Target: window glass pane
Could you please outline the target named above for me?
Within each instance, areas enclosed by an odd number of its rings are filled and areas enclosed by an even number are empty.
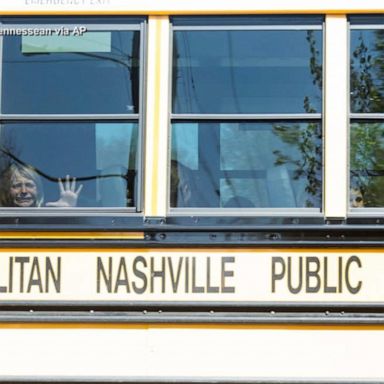
[[[384,207],[384,196],[383,192],[384,188],[384,122],[356,122],[351,125],[350,154],[350,208],[373,207]]]
[[[89,31],[79,36],[70,35],[28,36],[4,36],[3,44],[2,104],[1,102],[2,113],[9,114],[127,114],[138,113],[139,105],[139,44],[140,36],[138,31]]]
[[[76,207],[122,207],[135,206],[137,179],[138,124],[133,122],[112,122],[100,121],[98,122],[45,122],[23,123],[6,123],[1,126],[0,137],[0,168],[1,174],[0,195],[2,206],[22,206],[15,203],[10,192],[10,182],[16,167],[18,173],[22,173],[26,179],[38,180],[37,184],[41,184],[39,193],[45,196],[40,206],[45,206],[49,203],[56,202],[61,199],[59,179],[63,180],[63,188],[72,187],[72,192],[76,192],[81,184],[83,187],[79,194]],[[20,172],[20,168],[28,168],[29,173]],[[76,177],[76,188],[73,184],[72,177]],[[66,175],[70,176],[70,183],[66,182]]]
[[[21,50],[23,54],[32,53],[43,53],[66,52],[78,52],[82,53],[91,52],[111,52],[111,32],[93,32],[91,33],[85,33],[81,35],[77,35],[65,36],[61,35],[43,36],[22,36],[22,48]]]
[[[173,82],[173,113],[200,113],[205,114],[225,113],[229,114],[244,113],[321,113],[322,61],[322,32],[318,30],[276,30],[272,31],[254,30],[229,30],[225,31],[174,31]]]
[[[263,26],[270,26],[274,25],[278,26],[285,25],[291,25],[295,26],[302,25],[308,26],[309,25],[321,25],[324,20],[324,16],[320,15],[248,15],[212,16],[197,16],[177,16],[171,17],[171,21],[174,26],[206,26],[207,24],[211,26],[236,26],[243,25],[248,26],[252,25]]]
[[[348,20],[351,26],[352,25],[374,25],[383,24],[384,22],[384,15],[382,14],[356,14],[351,14],[349,15],[348,16]]]
[[[351,112],[358,113],[384,113],[384,30],[351,30]]]
[[[172,125],[171,199],[171,207],[244,207],[267,208],[283,207],[290,208],[321,207],[322,187],[322,149],[321,124],[317,122],[281,122],[180,122]]]

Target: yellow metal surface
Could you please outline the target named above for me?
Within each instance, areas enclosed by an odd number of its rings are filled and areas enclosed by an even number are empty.
[[[348,169],[347,165],[348,153],[348,127],[349,123],[348,118],[348,84],[349,80],[347,76],[348,60],[348,26],[347,17],[340,15],[328,15],[325,20],[324,87],[323,97],[324,103],[324,136],[325,140],[324,153],[324,210],[326,218],[337,218],[342,219],[346,217],[347,211],[347,189]]]
[[[309,1],[301,0],[274,0],[266,2],[262,0],[224,0],[220,1],[214,0],[161,0],[134,0],[130,1],[120,0],[13,0],[11,1],[3,1],[0,5],[0,13],[5,14],[62,14],[66,13],[77,14],[132,14],[139,15],[143,14],[152,15],[185,14],[252,14],[256,13],[285,14],[293,13],[297,14],[316,13],[338,14],[349,13],[383,13],[384,7],[382,0],[368,0],[363,2],[359,0],[313,0]]]
[[[152,252],[172,254],[178,255],[181,252],[193,252],[194,257],[200,254],[225,254],[231,255],[239,253],[246,253],[250,252],[259,253],[268,253],[285,254],[289,255],[297,253],[303,254],[306,253],[311,254],[320,253],[321,255],[334,254],[352,254],[367,253],[380,254],[384,253],[384,248],[360,248],[356,247],[352,248],[329,248],[329,244],[325,244],[324,247],[308,248],[277,248],[267,247],[263,248],[257,247],[242,247],[238,249],[221,247],[214,248],[189,246],[185,247],[170,248],[164,247],[159,248],[143,247],[129,247],[129,253],[139,253],[143,254]],[[69,247],[65,249],[56,247],[38,247],[39,253],[46,251],[52,252],[59,251],[62,253],[66,252],[70,253],[85,252],[93,252],[94,248],[89,248]],[[0,253],[18,252],[19,251],[26,253],[30,251],[36,252],[36,248],[1,247]],[[104,253],[119,252],[119,248],[107,247],[97,250],[98,253]],[[98,233],[89,232],[89,238],[96,237]],[[31,235],[36,237],[46,232],[39,232]],[[67,234],[72,235],[76,236],[76,232]],[[141,233],[137,233],[138,236],[145,236]],[[15,232],[9,232],[10,235],[18,233]],[[101,237],[104,234],[100,233]]]
[[[167,165],[167,148],[169,117],[168,113],[169,85],[169,22],[167,17],[162,16],[149,18],[148,27],[147,74],[147,90],[146,137],[145,195],[145,216],[164,216],[166,212]]]
[[[161,323],[151,323],[149,324],[135,323],[124,324],[120,323],[64,323],[30,323],[26,322],[20,323],[5,323],[0,323],[0,329],[97,329],[131,329],[135,330],[158,329],[168,329],[191,330],[201,329],[216,330],[284,330],[299,331],[297,330],[318,331],[324,330],[331,331],[370,331],[384,331],[384,324],[365,324],[359,325],[337,324],[307,324],[303,323],[298,325],[292,324],[248,324],[244,325],[240,324],[209,324],[205,323],[189,324]]]
[[[74,239],[122,239],[129,240],[127,239],[139,240],[144,238],[144,232],[77,232],[32,232],[26,231],[20,232],[4,231],[0,231],[0,239],[40,239],[63,239],[67,240]]]

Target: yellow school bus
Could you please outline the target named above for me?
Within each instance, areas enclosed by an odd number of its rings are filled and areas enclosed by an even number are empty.
[[[384,5],[378,0],[249,1],[101,0],[14,0],[0,3],[0,342],[0,383],[252,383],[384,383],[384,370],[380,353],[384,340],[384,30]]]

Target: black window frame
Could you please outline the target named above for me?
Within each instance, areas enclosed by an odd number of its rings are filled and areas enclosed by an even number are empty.
[[[168,200],[167,198],[168,215],[175,218],[185,216],[238,216],[269,217],[274,221],[279,217],[297,217],[301,222],[313,218],[317,221],[324,217],[324,85],[321,89],[321,112],[312,114],[232,114],[175,114],[172,109],[173,99],[173,65],[171,61],[170,76],[171,80],[170,115],[170,130],[175,122],[183,122],[199,123],[204,122],[262,122],[298,122],[305,123],[318,122],[322,131],[321,148],[322,152],[321,157],[322,166],[321,177],[321,200],[319,208],[242,208],[216,208],[175,207],[171,205],[171,183],[172,165],[169,159]],[[241,16],[171,16],[171,58],[173,54],[174,31],[183,30],[224,30],[232,28],[240,30],[245,29],[251,25],[261,30],[279,30],[286,29],[290,30],[305,29],[321,30],[322,34],[322,85],[324,81],[325,45],[324,32],[325,19],[323,15],[259,15]],[[172,147],[170,138],[170,152]]]
[[[353,103],[352,99],[353,95],[352,82],[352,31],[365,30],[382,30],[384,34],[384,14],[359,14],[355,15],[348,15],[348,33],[349,37],[348,41],[349,69],[348,67],[349,89],[349,119],[348,142],[349,153],[348,170],[348,216],[351,220],[365,223],[368,218],[377,218],[382,217],[384,210],[384,206],[353,207],[351,200],[354,196],[352,193],[356,186],[356,181],[352,181],[352,177],[357,178],[359,170],[352,170],[352,128],[354,124],[367,124],[378,123],[384,126],[384,110],[377,112],[355,112],[353,109]],[[378,176],[383,177],[384,171],[376,170],[365,170],[369,177],[373,177]],[[361,194],[364,204],[364,193]],[[369,50],[366,54],[369,55]]]
[[[90,31],[110,28],[111,31],[138,31],[140,36],[139,51],[139,67],[138,102],[139,108],[137,113],[115,114],[0,114],[0,125],[5,123],[52,122],[134,123],[138,126],[136,182],[135,187],[136,203],[133,207],[82,207],[59,209],[50,207],[38,208],[26,208],[0,207],[0,227],[9,228],[16,224],[21,227],[38,229],[43,228],[94,229],[100,226],[105,229],[123,226],[125,228],[138,227],[142,222],[144,204],[143,200],[144,180],[143,172],[144,166],[144,155],[145,73],[146,66],[145,61],[147,20],[147,16],[64,16],[14,16],[0,17],[0,25],[4,28],[11,28],[15,27],[26,28],[36,27],[40,28],[84,26]],[[0,68],[0,82],[2,78],[2,62]],[[0,47],[2,48],[2,35],[0,41]]]

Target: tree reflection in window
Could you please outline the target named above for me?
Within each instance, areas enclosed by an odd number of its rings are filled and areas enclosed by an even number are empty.
[[[376,30],[351,30],[351,59],[350,76],[351,92],[350,98],[351,106],[351,112],[362,114],[359,120],[353,119],[351,123],[350,134],[350,184],[351,190],[357,190],[362,193],[364,201],[364,207],[384,207],[384,196],[382,192],[384,188],[384,125],[382,120],[376,119],[364,120],[365,114],[367,118],[372,113],[384,113],[384,29]]]
[[[286,164],[294,165],[293,180],[305,180],[305,189],[307,196],[304,205],[306,207],[321,207],[322,185],[322,134],[321,125],[315,122],[307,122],[305,130],[299,124],[293,125],[275,124],[272,131],[284,142],[296,147],[301,156],[295,159],[277,150],[273,152],[276,157],[275,166],[282,166]],[[307,31],[307,41],[309,45],[310,57],[309,66],[313,84],[318,87],[321,95],[322,85],[322,56],[313,31]],[[309,114],[318,112],[308,96],[305,96],[303,102],[305,112]]]

